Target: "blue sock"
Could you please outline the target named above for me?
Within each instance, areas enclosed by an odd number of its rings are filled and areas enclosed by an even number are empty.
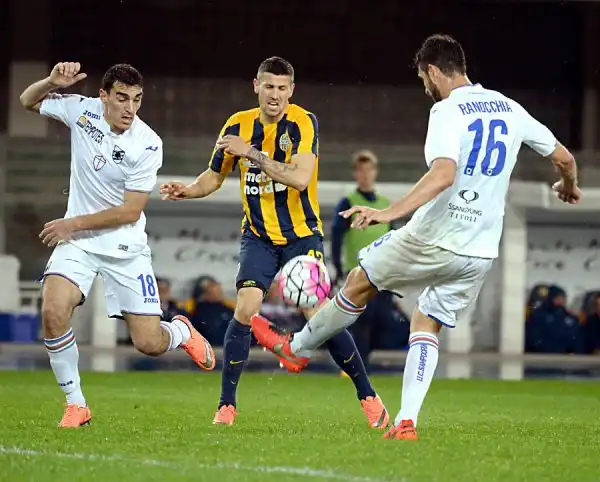
[[[353,339],[348,330],[344,330],[329,340],[326,345],[332,357],[336,363],[352,380],[356,388],[358,400],[362,400],[370,396],[375,396],[376,394],[368,378],[364,364]]]
[[[222,385],[220,401],[218,408],[227,405],[236,405],[236,392],[239,380],[243,370],[246,360],[248,359],[251,341],[250,325],[245,325],[239,322],[234,318],[230,322],[225,334],[224,341],[224,354],[222,374]]]

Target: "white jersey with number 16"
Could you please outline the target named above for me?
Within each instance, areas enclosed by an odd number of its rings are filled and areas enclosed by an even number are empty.
[[[428,245],[434,245],[461,255],[485,258],[497,258],[502,231],[505,202],[511,174],[515,166],[519,150],[523,142],[544,157],[550,155],[555,149],[557,142],[550,130],[534,118],[518,103],[498,92],[484,89],[480,84],[456,88],[448,98],[436,103],[431,109],[425,148],[425,157],[428,167],[438,158],[447,158],[456,162],[457,170],[454,184],[416,211],[406,227],[415,238]]]

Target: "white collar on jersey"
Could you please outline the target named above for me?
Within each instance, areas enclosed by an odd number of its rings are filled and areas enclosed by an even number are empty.
[[[473,84],[466,84],[455,88],[450,92],[449,96],[451,96],[457,92],[463,92],[467,90],[475,89],[479,90],[483,89],[482,85],[480,83],[477,83]]]

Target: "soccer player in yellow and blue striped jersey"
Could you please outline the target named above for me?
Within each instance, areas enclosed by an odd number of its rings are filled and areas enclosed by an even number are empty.
[[[213,423],[232,425],[236,416],[236,390],[245,363],[248,357],[251,340],[250,318],[260,311],[263,298],[280,268],[289,260],[298,255],[311,255],[323,260],[323,234],[317,197],[318,155],[319,143],[318,122],[314,114],[289,101],[294,91],[294,70],[290,63],[279,57],[271,57],[260,64],[253,91],[258,95],[259,107],[235,113],[227,121],[221,131],[207,169],[189,187],[175,181],[161,186],[161,193],[171,200],[205,197],[219,189],[228,174],[235,170],[239,170],[241,197],[244,211],[239,269],[236,281],[237,301],[234,316],[225,335],[221,398]],[[362,361],[351,336],[346,330],[328,341],[327,346],[334,360],[355,384],[359,400],[371,426],[383,429],[389,418],[383,404],[371,386]]]

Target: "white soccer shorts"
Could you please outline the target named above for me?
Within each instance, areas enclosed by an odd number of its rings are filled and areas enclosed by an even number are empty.
[[[103,256],[87,252],[70,243],[61,243],[54,250],[48,262],[43,277],[50,275],[59,275],[69,280],[79,288],[83,296],[87,298],[95,278],[99,274],[102,278],[104,286],[107,312],[109,317],[122,317],[124,313],[151,316],[158,316],[162,313],[156,280],[151,264],[151,257],[150,252],[140,254],[130,259],[121,259]]]
[[[493,263],[493,259],[462,256],[438,247],[424,244],[416,239],[404,228],[389,232],[360,251],[359,262],[373,286],[380,290],[387,290],[401,296],[408,291],[421,290],[417,306],[421,312],[445,326],[453,328],[463,312],[476,300],[488,273]]]

